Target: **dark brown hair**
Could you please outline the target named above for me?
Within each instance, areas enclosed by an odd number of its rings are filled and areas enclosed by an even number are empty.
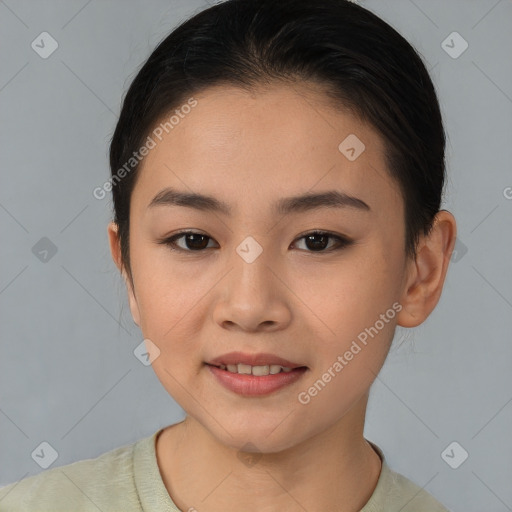
[[[159,44],[142,66],[126,93],[110,147],[110,162],[115,222],[118,226],[123,264],[131,280],[129,252],[129,216],[131,195],[136,182],[138,164],[120,180],[119,171],[142,145],[155,125],[167,114],[198,92],[214,85],[233,85],[249,90],[263,84],[304,81],[323,84],[329,97],[338,102],[340,108],[348,108],[378,131],[385,143],[387,169],[400,186],[405,206],[406,248],[408,256],[414,256],[418,237],[430,231],[435,214],[439,211],[445,178],[445,136],[436,92],[425,65],[417,52],[395,29],[365,8],[346,0],[227,0],[200,12],[178,26]]]

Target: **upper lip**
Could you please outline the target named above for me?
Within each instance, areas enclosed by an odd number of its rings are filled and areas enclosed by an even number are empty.
[[[298,368],[304,366],[287,360],[276,355],[267,353],[250,354],[239,352],[231,352],[217,357],[207,362],[207,364],[213,365],[243,364],[254,366],[277,365],[292,368]]]

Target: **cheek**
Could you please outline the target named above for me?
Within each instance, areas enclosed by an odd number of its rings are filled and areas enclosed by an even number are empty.
[[[374,259],[372,265],[367,265],[361,259],[357,265],[341,271],[325,285],[330,287],[322,293],[309,295],[314,299],[312,308],[319,312],[324,328],[315,332],[314,350],[310,351],[314,358],[311,374],[301,390],[302,394],[297,397],[299,403],[309,408],[309,417],[322,418],[326,424],[341,416],[347,411],[368,391],[380,370],[387,356],[395,328],[397,312],[402,308],[396,299],[392,282],[395,270],[387,265],[378,265]]]
[[[166,391],[183,407],[190,402],[192,396],[197,398],[201,396],[201,388],[195,380],[202,366],[202,322],[197,320],[204,312],[201,299],[204,295],[204,289],[208,290],[211,286],[204,288],[191,277],[186,279],[181,276],[178,280],[172,276],[161,274],[159,269],[153,268],[152,272],[163,277],[156,279],[148,279],[144,284],[139,297],[141,320],[141,329],[144,337],[149,339],[159,347],[160,354],[152,363],[153,370]]]
[[[156,244],[156,242],[146,239],[138,233],[134,233],[131,260],[134,277],[137,303],[139,307],[144,334],[162,340],[175,335],[175,331],[179,329],[180,320],[189,312],[200,299],[204,289],[212,279],[203,273],[193,271],[191,266],[173,262],[167,248]]]
[[[140,327],[144,338],[150,339],[158,348],[160,352],[159,356],[152,364],[155,372],[162,382],[167,382],[166,386],[179,387],[178,383],[173,383],[173,377],[182,381],[186,373],[191,373],[190,364],[197,364],[201,353],[199,342],[202,338],[200,333],[201,323],[194,320],[202,311],[206,291],[210,289],[215,282],[214,276],[205,276],[198,272],[184,272],[171,265],[169,257],[165,257],[165,251],[155,251],[153,247],[144,249],[139,246],[132,254],[132,266],[134,277],[137,303],[140,315]]]
[[[348,259],[340,264],[332,267],[327,274],[322,277],[321,281],[307,278],[302,279],[301,287],[311,309],[323,320],[326,334],[330,333],[332,338],[346,339],[357,334],[361,330],[374,324],[381,314],[386,312],[399,297],[399,284],[401,279],[400,264],[391,258],[385,257],[383,252],[375,248],[349,261]]]
[[[399,255],[393,251],[376,246],[361,252],[361,256],[344,264],[339,265],[330,272],[329,279],[324,279],[321,287],[313,281],[303,283],[304,294],[308,290],[308,305],[321,320],[314,323],[320,327],[315,331],[314,371],[310,379],[313,383],[320,379],[319,387],[329,379],[329,390],[319,402],[329,399],[329,395],[337,390],[350,401],[366,390],[370,386],[385,360],[392,340],[396,323],[396,316],[401,307],[398,302],[402,263]],[[333,395],[334,403],[340,403],[338,398]]]

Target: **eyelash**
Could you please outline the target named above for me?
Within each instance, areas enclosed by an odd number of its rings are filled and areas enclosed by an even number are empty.
[[[331,239],[335,239],[338,244],[333,247],[326,249],[317,251],[307,250],[302,250],[313,254],[330,253],[347,247],[353,244],[355,242],[348,238],[325,231],[314,230],[297,238],[294,242],[313,235],[320,236],[326,236]],[[184,237],[187,235],[200,235],[212,240],[212,238],[202,233],[191,231],[183,231],[178,233],[177,233],[172,236],[158,241],[158,243],[168,246],[170,250],[179,252],[190,253],[200,253],[205,251],[207,249],[191,250],[176,246],[176,240]]]

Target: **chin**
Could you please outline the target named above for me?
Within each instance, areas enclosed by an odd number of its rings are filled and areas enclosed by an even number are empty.
[[[230,425],[226,422],[220,426],[215,423],[214,431],[210,430],[210,434],[220,443],[237,451],[245,453],[262,454],[278,453],[291,448],[302,441],[303,433],[301,433],[301,438],[296,438],[290,430],[290,426],[286,427],[283,423],[279,428],[279,421],[272,422],[272,426],[258,424],[248,418],[248,424],[244,426],[239,423],[236,427]],[[293,428],[297,428],[296,424]]]

